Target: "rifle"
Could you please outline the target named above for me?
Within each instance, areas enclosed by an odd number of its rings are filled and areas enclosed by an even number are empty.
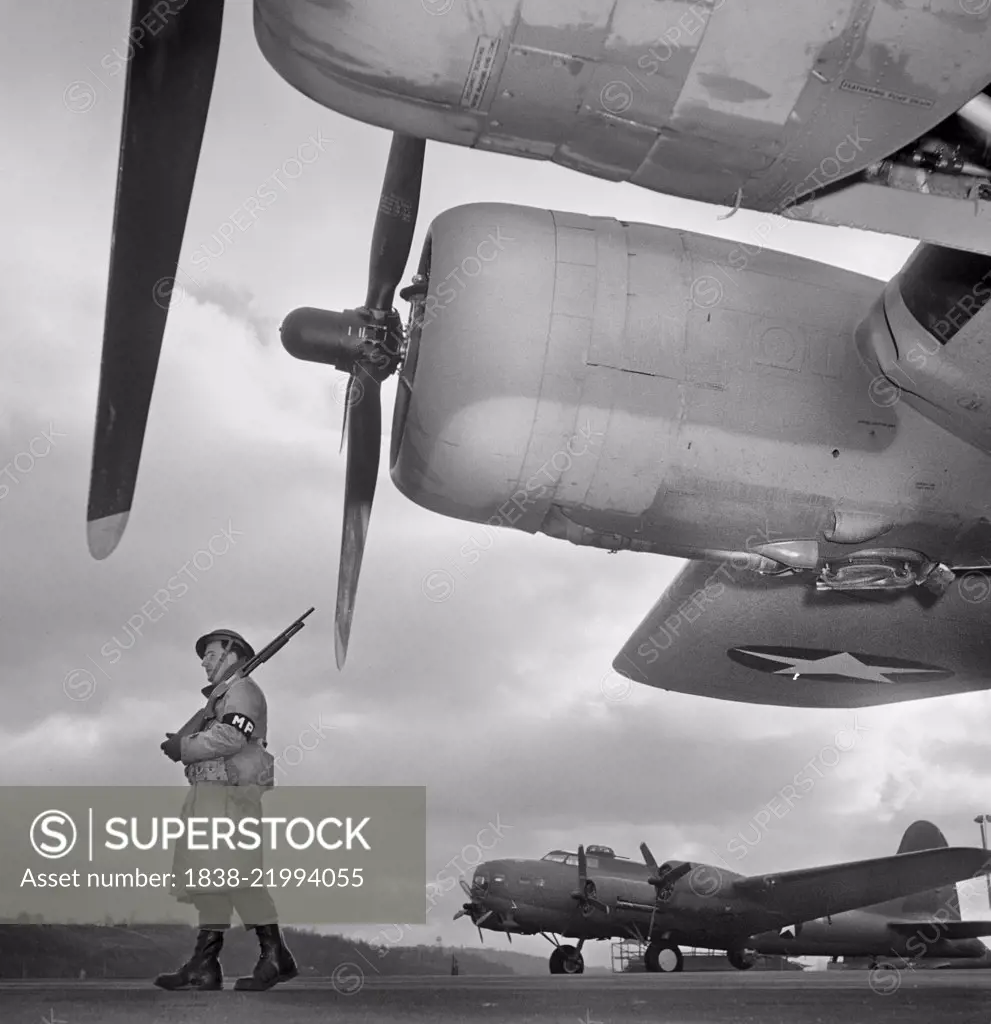
[[[258,667],[266,662],[280,650],[295,635],[304,627],[304,620],[316,609],[313,606],[276,637],[264,648],[240,668],[236,673],[242,677],[247,676]],[[174,735],[181,737],[201,731],[206,712],[205,706],[195,713]],[[209,697],[217,684],[211,684],[201,689],[204,696]]]
[[[267,661],[275,654],[297,633],[304,627],[303,620],[307,618],[315,609],[311,607],[273,640],[260,652],[247,662],[243,668],[239,670],[239,675],[246,676]]]

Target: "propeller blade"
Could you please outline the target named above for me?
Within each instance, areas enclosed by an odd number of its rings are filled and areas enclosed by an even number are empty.
[[[366,308],[373,310],[390,310],[393,304],[394,294],[404,272],[410,252],[417,219],[425,151],[425,140],[395,133],[393,138],[384,179],[372,240]]]
[[[646,879],[656,890],[654,903],[649,921],[647,937],[649,941],[652,934],[657,909],[660,903],[661,888],[667,885],[671,885],[692,869],[691,862],[686,862],[661,872],[653,855],[646,843],[641,843],[640,849],[645,862],[655,873]]]
[[[348,414],[352,397],[352,390],[354,382],[354,373],[349,375],[345,394],[344,409],[342,424],[342,430],[339,450],[339,454],[343,451],[348,427]]]
[[[212,91],[222,29],[224,1],[186,4],[164,17],[156,13],[157,0],[134,0],[131,13],[132,38],[142,39],[129,60],[123,114],[105,322],[87,518],[87,540],[93,558],[109,557],[122,537],[132,505],[145,430]],[[153,34],[140,24],[152,18],[159,30]]]
[[[679,865],[672,867],[665,865],[666,870],[661,872],[654,857],[646,843],[641,843],[640,849],[645,862],[655,873],[647,879],[648,883],[658,888],[663,884],[672,883],[692,870],[692,864],[688,862],[683,862]]]
[[[484,944],[484,940],[482,930],[479,926],[478,928],[479,935],[480,941],[483,945]]]
[[[463,916],[467,916],[470,912],[468,909],[462,908],[454,915],[453,920],[457,920]]]
[[[594,907],[609,915],[609,906],[597,897],[595,883],[587,878],[587,862],[583,845],[579,845],[577,852],[578,856],[579,888],[570,894],[577,900],[584,917],[591,911],[587,908]]]
[[[466,895],[471,899],[473,898],[473,894],[472,890],[462,877],[459,881],[462,888]]]
[[[379,466],[381,439],[381,399],[379,383],[359,363],[354,372],[363,390],[362,399],[351,412],[346,474],[345,499],[335,625],[335,653],[338,669],[343,667],[346,657],[358,582]]]
[[[480,916],[476,922],[479,927],[495,912],[490,909]]]
[[[640,850],[646,865],[654,871],[654,875],[648,878],[648,882],[656,887],[659,887],[660,879],[657,874],[658,870],[657,862],[647,844],[644,842],[640,844]],[[659,888],[655,895],[655,900],[652,909],[648,926],[647,937],[648,943],[653,932],[654,921],[659,901]]]
[[[648,878],[648,883],[659,889],[663,886],[671,885],[690,871],[692,870],[692,864],[687,861],[673,867],[664,866],[666,869],[655,875]]]
[[[663,879],[666,884],[672,884],[679,879],[690,872],[693,868],[692,862],[684,862],[673,868],[664,874]]]

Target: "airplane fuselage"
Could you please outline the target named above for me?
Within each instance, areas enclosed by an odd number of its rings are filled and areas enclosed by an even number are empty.
[[[644,865],[612,859],[604,870],[597,869],[591,856],[587,877],[595,882],[597,897],[611,908],[608,914],[594,908],[584,914],[571,894],[577,887],[577,866],[544,860],[498,860],[478,866],[473,884],[485,909],[495,911],[481,926],[497,931],[525,934],[551,932],[575,939],[647,938],[652,912],[656,908],[651,936],[662,936],[682,945],[729,949],[741,947],[747,937],[773,921],[780,924],[780,915],[762,908],[754,899],[731,893],[733,882],[744,876],[698,864],[688,875],[677,880],[659,902],[654,887],[646,881],[652,871]]]

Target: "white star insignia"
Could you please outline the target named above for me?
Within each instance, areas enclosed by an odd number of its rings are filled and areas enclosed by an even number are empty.
[[[816,659],[789,658],[760,651],[753,651],[738,647],[740,653],[779,663],[783,666],[772,674],[790,675],[795,679],[802,675],[812,676],[823,675],[840,675],[860,680],[890,683],[895,681],[887,677],[892,673],[905,674],[924,674],[940,670],[927,668],[908,668],[879,665],[867,665],[853,655],[846,652],[839,652]]]
[[[798,926],[795,924],[783,927],[779,931],[779,936],[784,937],[797,938],[798,930]]]

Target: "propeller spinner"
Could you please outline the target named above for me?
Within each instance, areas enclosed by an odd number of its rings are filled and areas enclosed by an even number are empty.
[[[223,22],[224,0],[186,4],[163,19],[155,10],[158,0],[132,0],[130,37],[142,40],[128,59],[108,287],[87,519],[88,548],[95,559],[105,559],[120,542],[131,509],[147,420],[214,80]],[[156,33],[143,30],[149,19],[156,22]]]
[[[393,137],[373,234],[365,306],[339,313],[306,307],[289,312],[281,327],[281,340],[287,351],[296,358],[330,364],[349,375],[342,440],[346,433],[348,446],[344,509],[336,611],[335,650],[338,669],[345,663],[359,576],[378,473],[381,439],[381,383],[398,368],[403,340],[402,322],[392,306],[395,292],[408,261],[416,225],[426,141],[397,133]]]

